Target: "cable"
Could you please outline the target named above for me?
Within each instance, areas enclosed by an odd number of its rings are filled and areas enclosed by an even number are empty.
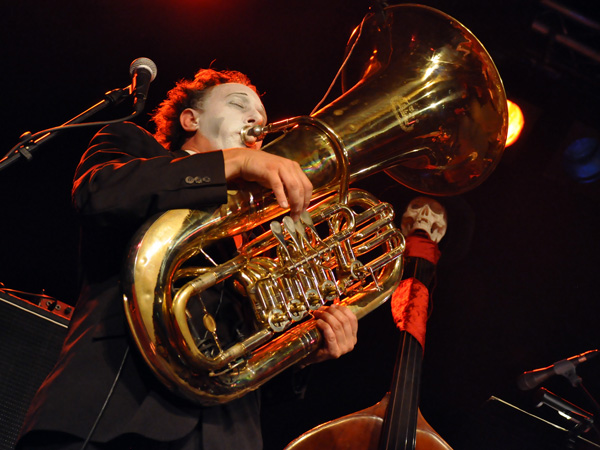
[[[129,344],[127,344],[124,355],[117,373],[109,392],[101,409],[88,435],[81,448],[81,450],[85,450],[92,436],[96,429],[101,418],[105,411],[109,401],[111,398],[117,383],[119,379],[126,360],[128,356],[130,348]]]
[[[346,65],[353,52],[356,45],[362,34],[363,26],[367,18],[366,14],[361,21],[358,27],[357,35],[349,51],[329,86],[326,92],[322,98],[313,109],[310,114],[312,116],[320,107],[324,102],[331,92],[334,86]]]

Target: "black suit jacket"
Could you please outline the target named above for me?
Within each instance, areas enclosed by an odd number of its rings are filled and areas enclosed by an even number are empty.
[[[119,284],[119,275],[128,244],[134,232],[152,215],[169,209],[214,207],[226,202],[226,184],[222,151],[191,155],[183,151],[169,152],[144,130],[131,123],[122,123],[105,127],[95,136],[77,168],[73,192],[74,205],[80,214],[82,226],[81,252],[84,284],[59,361],[38,392],[31,406],[21,436],[53,430],[85,438],[96,420],[124,361],[117,383],[92,438],[93,442],[106,442],[125,433],[135,433],[161,441],[175,440],[184,436],[201,423],[205,448],[257,449],[261,447],[258,394],[253,393],[225,405],[203,408],[175,397],[162,386],[146,366],[129,337]]]

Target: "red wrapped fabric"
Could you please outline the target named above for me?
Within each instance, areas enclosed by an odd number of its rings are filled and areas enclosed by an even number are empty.
[[[406,246],[404,254],[408,257],[416,257],[425,259],[436,265],[441,255],[441,253],[436,243],[432,241],[429,237],[415,233],[406,237]]]
[[[391,303],[392,316],[396,325],[400,330],[407,332],[417,339],[423,349],[425,346],[426,324],[428,316],[429,290],[422,282],[415,278],[409,278],[402,281],[393,293]]]

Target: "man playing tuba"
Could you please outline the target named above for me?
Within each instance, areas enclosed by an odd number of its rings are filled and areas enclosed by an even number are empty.
[[[182,80],[172,89],[153,117],[158,130],[154,136],[132,123],[108,125],[93,138],[76,171],[73,192],[73,202],[80,216],[82,232],[81,251],[83,270],[83,287],[59,361],[40,389],[31,405],[18,447],[22,449],[236,449],[262,449],[259,415],[259,395],[256,391],[223,405],[201,407],[176,396],[159,382],[138,353],[127,329],[119,284],[119,274],[124,253],[133,234],[151,215],[171,209],[217,207],[226,202],[227,183],[237,179],[258,183],[272,190],[280,206],[289,210],[294,220],[308,207],[313,186],[296,162],[260,151],[261,142],[255,140],[246,146],[239,133],[244,127],[266,123],[265,109],[257,92],[246,76],[238,72],[200,70],[193,80]],[[313,311],[325,345],[302,363],[310,363],[340,356],[352,350],[356,342],[357,319],[346,307],[332,306]],[[216,319],[233,323],[235,332],[243,333],[243,321],[233,292],[219,286],[206,293],[218,311]]]

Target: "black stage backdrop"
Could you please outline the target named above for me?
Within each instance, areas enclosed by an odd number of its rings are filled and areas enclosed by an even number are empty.
[[[552,31],[595,44],[600,41],[594,28],[581,32],[577,21],[559,16],[541,2],[529,0],[444,0],[423,2],[452,15],[472,30],[489,50],[502,75],[509,98],[521,103],[528,122],[519,143],[507,149],[495,173],[479,188],[458,197],[442,199],[450,214],[449,232],[443,242],[433,312],[429,321],[422,382],[421,410],[429,422],[456,449],[486,448],[482,436],[492,436],[495,442],[512,439],[504,448],[532,448],[552,432],[510,408],[499,408],[487,399],[494,396],[565,425],[565,421],[547,408],[535,408],[532,392],[520,392],[514,382],[519,374],[600,346],[598,294],[600,206],[600,182],[580,185],[565,177],[560,154],[572,138],[599,135],[598,61],[550,41],[534,30],[534,23],[548,23]],[[104,92],[130,84],[128,70],[131,60],[146,55],[158,65],[158,78],[152,83],[146,112],[154,108],[177,79],[191,75],[201,66],[247,72],[262,92],[271,121],[309,113],[323,95],[339,67],[349,35],[367,11],[371,3],[357,0],[302,1],[236,0],[225,2],[178,0],[88,1],[84,2],[23,0],[0,5],[2,45],[2,154],[10,149],[24,131],[36,131],[63,123],[101,99]],[[21,161],[0,173],[0,281],[6,289],[50,295],[71,305],[76,302],[78,227],[69,202],[73,171],[95,129],[63,133],[39,149],[32,162]],[[351,354],[314,368],[306,400],[265,405],[265,439],[267,449],[278,449],[310,427],[377,403],[389,387],[398,338],[387,305],[361,321],[358,348]],[[401,210],[415,194],[380,177],[360,183]],[[583,395],[560,376],[546,381],[547,388],[588,410],[594,410]],[[599,357],[577,368],[592,395],[600,396]],[[595,21],[593,2],[570,2],[566,5]],[[125,116],[129,104],[98,114],[97,119]],[[147,113],[137,123],[147,126]]]

